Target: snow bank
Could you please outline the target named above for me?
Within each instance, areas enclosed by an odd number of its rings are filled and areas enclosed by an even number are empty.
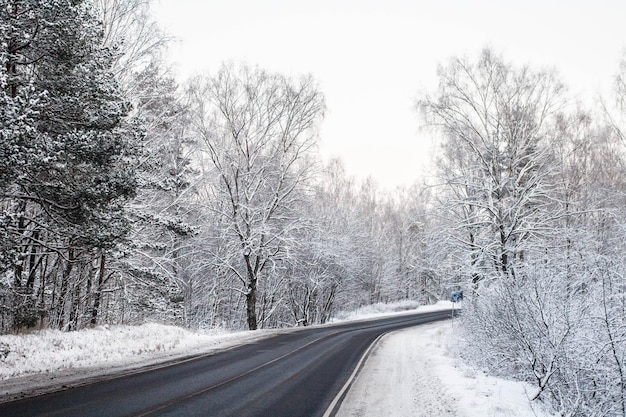
[[[349,321],[382,317],[401,314],[412,314],[418,312],[438,311],[456,308],[460,308],[460,303],[455,304],[449,301],[440,301],[432,305],[421,305],[416,301],[408,300],[405,300],[393,303],[378,303],[362,307],[353,312],[339,312],[331,322],[336,322]]]
[[[192,345],[202,338],[179,328],[154,324],[147,324],[142,326],[107,326],[76,332],[63,332],[56,330],[43,330],[28,334],[0,336],[0,343],[8,352],[5,358],[0,360],[0,379],[4,379],[30,373],[44,373],[59,369],[86,367],[104,364],[117,364],[133,356],[173,350],[180,346]],[[154,340],[157,335],[158,341]]]
[[[383,337],[366,363],[339,410],[338,417],[363,417],[374,416],[401,417],[550,417],[540,404],[530,404],[529,395],[534,390],[526,384],[488,376],[469,367],[454,354],[454,328],[456,321],[421,326],[393,333]]]
[[[201,354],[206,354],[255,341],[281,333],[286,330],[261,330],[254,332],[230,332],[219,330],[202,333],[196,333],[177,327],[150,323],[139,326],[103,326],[76,332],[63,332],[55,330],[36,331],[29,334],[0,336],[0,401],[7,401],[29,396],[44,394],[63,387],[81,385],[125,373],[131,373],[141,369],[162,366],[167,362]]]
[[[148,364],[155,361],[202,352],[209,352],[215,349],[228,347],[271,335],[271,332],[253,333],[249,332],[229,333],[225,331],[216,330],[209,333],[195,333],[181,328],[153,323],[149,323],[139,326],[103,326],[76,332],[63,332],[56,330],[41,330],[29,334],[0,336],[0,362],[0,380],[31,374],[41,374],[59,370],[81,368],[109,368],[113,366],[123,366],[135,363]]]

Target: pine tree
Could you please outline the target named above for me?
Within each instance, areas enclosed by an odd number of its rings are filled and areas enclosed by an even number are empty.
[[[5,271],[4,290],[12,293],[15,312],[13,327],[36,324],[35,311],[60,327],[71,328],[80,324],[80,317],[91,299],[94,268],[88,267],[94,259],[101,259],[101,251],[112,247],[128,233],[129,223],[123,213],[124,201],[134,195],[136,186],[133,161],[142,129],[129,120],[130,105],[124,98],[111,70],[117,51],[103,46],[102,28],[89,2],[64,0],[2,0],[0,4],[0,18],[3,41],[0,56],[3,60],[3,101],[12,104],[3,110],[13,116],[3,120],[1,140],[11,146],[8,154],[1,154],[3,179],[1,203],[4,235],[10,237],[2,249],[2,257],[12,259],[11,268]]]

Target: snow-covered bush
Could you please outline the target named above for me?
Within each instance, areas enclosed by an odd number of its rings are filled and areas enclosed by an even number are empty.
[[[624,416],[624,384],[626,349],[626,318],[624,314],[625,293],[616,290],[615,285],[622,278],[605,262],[599,261],[589,267],[590,274],[583,279],[589,284],[578,286],[573,282],[568,286],[564,276],[555,272],[554,265],[542,265],[527,269],[520,280],[497,282],[467,305],[463,320],[464,341],[463,356],[493,374],[525,381],[533,385],[536,390],[529,394],[531,398],[551,402],[553,407],[564,416]]]

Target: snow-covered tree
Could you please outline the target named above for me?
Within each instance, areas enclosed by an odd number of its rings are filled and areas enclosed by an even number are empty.
[[[257,305],[259,284],[264,284],[263,277],[276,270],[287,251],[287,238],[299,221],[294,212],[301,191],[311,177],[312,155],[317,143],[316,127],[324,111],[323,98],[310,76],[294,80],[255,68],[226,65],[216,75],[200,82],[194,87],[197,105],[196,124],[217,177],[214,189],[215,204],[210,208],[223,220],[222,237],[229,245],[222,258],[222,266],[241,286],[246,298],[246,316],[249,329],[256,330],[259,322]]]
[[[440,125],[443,138],[440,158],[441,191],[437,194],[448,238],[442,241],[456,257],[452,263],[475,293],[464,313],[465,354],[496,372],[527,381],[537,388],[531,397],[551,401],[558,413],[569,416],[623,416],[625,407],[624,329],[623,240],[624,210],[623,155],[619,117],[612,115],[608,117],[574,106],[565,106],[563,88],[554,74],[510,65],[487,50],[476,63],[455,59],[440,71],[441,83],[437,99],[427,98],[420,102],[430,121]]]
[[[188,314],[191,309],[193,290],[192,265],[189,258],[194,250],[192,238],[199,231],[195,221],[196,198],[194,186],[198,179],[198,172],[192,166],[196,143],[191,139],[189,106],[173,79],[164,76],[158,66],[150,65],[136,75],[137,79],[132,82],[142,94],[135,98],[137,110],[136,117],[141,120],[145,130],[143,144],[137,167],[139,182],[137,197],[129,204],[129,210],[135,226],[126,253],[117,266],[121,273],[130,278],[126,282],[129,297],[128,302],[137,309],[140,316],[155,314],[162,320],[188,324]]]
[[[448,203],[456,219],[455,229],[464,231],[456,236],[473,265],[472,282],[481,280],[475,268],[480,266],[483,274],[515,277],[515,262],[525,260],[533,238],[541,234],[544,227],[548,226],[544,210],[550,199],[550,174],[554,166],[551,146],[559,113],[565,102],[563,86],[554,73],[514,67],[489,50],[485,50],[476,62],[455,58],[439,70],[440,83],[437,95],[420,100],[419,105],[430,123],[440,128],[443,134],[445,152],[442,156],[442,178],[449,193]]]
[[[5,1],[0,4],[0,20],[2,26],[3,92],[12,104],[4,135],[12,149],[3,168],[8,173],[2,191],[3,226],[12,244],[3,248],[3,257],[12,256],[12,271],[5,272],[4,284],[14,295],[14,326],[33,325],[38,318],[46,316],[49,321],[63,328],[76,325],[89,302],[94,268],[89,267],[97,250],[113,246],[128,233],[129,225],[123,213],[124,202],[134,194],[136,185],[132,162],[136,152],[135,144],[141,134],[140,128],[128,121],[129,104],[124,98],[111,70],[116,51],[102,46],[102,28],[89,2],[59,0],[51,1],[25,0],[21,1]]]
[[[137,77],[136,73],[141,72],[148,67],[162,62],[162,55],[166,48],[170,39],[160,28],[150,12],[150,7],[153,0],[90,0],[95,6],[98,16],[102,23],[103,33],[102,41],[104,46],[114,48],[120,52],[115,57],[113,69],[117,79],[124,87],[130,100],[142,94],[141,77]]]
[[[299,210],[303,226],[295,233],[293,249],[294,255],[289,260],[288,283],[288,299],[291,322],[298,325],[307,325],[327,322],[339,308],[344,309],[354,304],[355,294],[350,297],[345,293],[360,267],[357,241],[355,233],[354,203],[355,199],[354,180],[348,177],[340,160],[331,160],[325,167],[317,180],[312,194],[300,204]]]

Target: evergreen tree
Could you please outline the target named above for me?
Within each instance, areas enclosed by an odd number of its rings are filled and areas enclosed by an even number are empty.
[[[96,258],[103,260],[101,251],[111,248],[128,233],[129,225],[123,213],[124,201],[135,194],[136,182],[132,166],[141,129],[128,120],[130,105],[124,98],[111,70],[117,51],[103,46],[102,24],[95,17],[91,2],[60,0],[2,0],[0,6],[3,69],[3,100],[11,105],[3,110],[13,116],[3,120],[1,140],[11,146],[1,157],[3,178],[1,202],[5,241],[2,251],[4,257],[12,258],[12,270],[5,270],[4,293],[11,293],[16,313],[12,324],[16,327],[35,324],[34,307],[37,296],[37,311],[61,327],[79,325],[81,310],[87,310],[94,281],[94,268],[87,267]],[[100,262],[100,274],[105,266]]]

